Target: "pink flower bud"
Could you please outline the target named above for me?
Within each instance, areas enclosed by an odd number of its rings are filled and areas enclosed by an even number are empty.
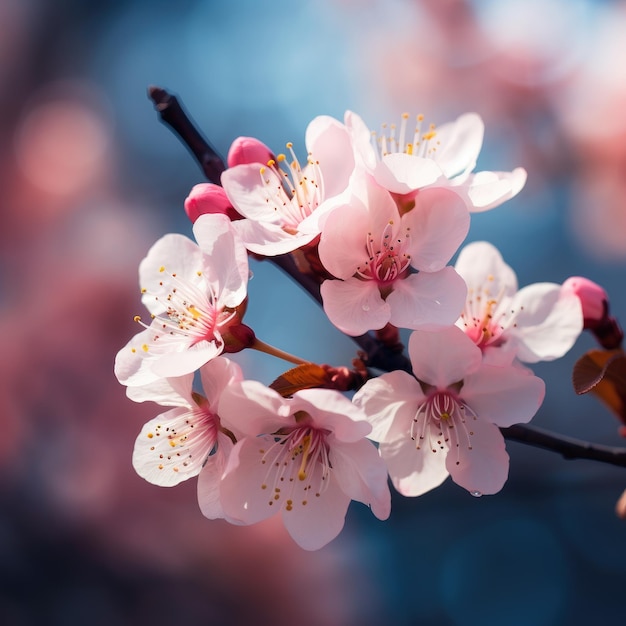
[[[202,183],[194,186],[185,201],[184,206],[186,213],[193,224],[201,214],[215,214],[220,213],[228,216],[231,221],[241,219],[242,216],[233,208],[231,203],[222,187],[211,183]]]
[[[601,286],[586,278],[577,276],[568,278],[562,285],[562,292],[577,295],[581,303],[584,320],[600,321],[605,317],[608,311],[608,296],[605,290]]]
[[[611,350],[620,348],[624,336],[617,319],[609,315],[609,300],[606,291],[597,284],[583,277],[570,277],[562,284],[562,292],[566,294],[574,294],[579,298],[582,308],[585,329],[593,333],[596,339],[604,349]]]
[[[255,163],[261,163],[267,165],[268,161],[275,158],[270,149],[263,143],[257,139],[252,137],[239,137],[233,141],[229,150],[227,158],[228,167],[233,167],[237,165]]]

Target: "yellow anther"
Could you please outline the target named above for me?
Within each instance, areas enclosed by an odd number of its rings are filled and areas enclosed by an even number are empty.
[[[142,321],[141,320],[141,317],[139,315],[135,315],[133,318],[133,321],[138,322]]]
[[[165,271],[165,266],[161,266],[159,269],[159,272],[162,273]]]
[[[142,346],[142,350],[145,352],[148,352],[149,349],[147,344],[143,344]]]
[[[271,167],[275,166],[276,162],[274,159],[270,159],[267,163],[268,166]]]
[[[422,138],[427,141],[430,140],[436,136],[436,132],[435,131],[431,131],[429,132],[424,134]]]
[[[265,174],[266,170],[266,169],[264,166],[260,168],[260,172],[261,174]]]
[[[422,121],[424,120],[424,116],[423,114],[419,114],[418,116],[417,114],[417,121],[421,122]]]
[[[153,433],[149,433],[148,432],[147,437],[151,439],[152,438],[154,437]]]
[[[170,440],[169,445],[172,447],[176,447],[176,442],[174,440]]]
[[[308,459],[311,442],[311,435],[307,435],[303,438],[302,451],[302,459],[300,467],[298,474],[298,478],[302,481],[306,479],[306,466]]]
[[[186,308],[191,314],[194,320],[196,320],[200,319],[201,315],[197,308],[193,305],[190,306]]]
[[[287,149],[292,149],[293,147],[293,143],[291,142],[287,142],[286,145]]]
[[[281,153],[277,155],[276,159],[278,162],[282,162],[285,161],[286,158],[285,154]]]
[[[405,112],[402,114],[402,118],[406,120],[409,118],[409,114]]]

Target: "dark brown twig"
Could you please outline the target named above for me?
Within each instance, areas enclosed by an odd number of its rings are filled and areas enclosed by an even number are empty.
[[[200,165],[205,175],[210,182],[220,184],[221,173],[225,170],[224,161],[206,139],[202,136],[181,106],[177,98],[162,88],[151,86],[148,90],[148,96],[153,102],[163,122],[167,124],[179,137],[183,143],[192,153]]]

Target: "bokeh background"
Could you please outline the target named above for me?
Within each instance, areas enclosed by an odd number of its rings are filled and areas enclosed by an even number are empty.
[[[223,155],[236,135],[255,135],[277,150],[290,140],[302,151],[305,126],[315,115],[357,110],[372,128],[407,111],[441,124],[470,109],[483,115],[487,133],[478,169],[527,168],[530,180],[520,196],[494,211],[474,216],[469,240],[486,239],[498,246],[522,284],[584,274],[607,287],[616,316],[626,319],[626,2],[617,0],[309,0],[298,1],[0,0],[0,355],[0,622],[9,625],[187,624],[371,626],[379,625],[577,625],[626,621],[626,524],[614,516],[614,504],[626,485],[625,470],[585,461],[567,461],[551,453],[509,442],[511,478],[500,495],[475,499],[451,482],[417,500],[394,497],[391,519],[380,523],[362,505],[352,504],[342,535],[320,552],[307,553],[295,546],[276,519],[247,529],[204,519],[196,504],[194,480],[170,490],[149,485],[135,475],[130,462],[134,439],[156,408],[130,402],[112,374],[113,356],[136,330],[131,317],[141,312],[136,267],[152,243],[165,232],[192,233],[182,208],[185,196],[203,177],[187,151],[159,121],[145,93],[148,85],[157,84],[178,93],[193,118]],[[248,322],[264,340],[308,359],[340,365],[350,363],[356,347],[328,324],[316,306],[269,263],[253,263]],[[547,382],[547,399],[534,424],[608,445],[622,445],[615,420],[591,398],[575,396],[570,383],[571,364],[594,343],[585,335],[565,359],[534,368]],[[238,355],[248,376],[268,383],[286,367],[268,356]]]

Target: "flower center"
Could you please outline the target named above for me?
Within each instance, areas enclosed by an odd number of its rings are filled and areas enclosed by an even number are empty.
[[[323,194],[322,179],[318,161],[313,160],[312,155],[308,155],[307,166],[303,169],[293,150],[293,145],[290,141],[286,146],[290,153],[291,161],[289,163],[285,154],[279,154],[276,158],[269,161],[267,166],[260,169],[261,179],[266,191],[266,202],[273,207],[277,218],[277,222],[288,234],[297,234],[299,224],[319,206]]]
[[[498,295],[493,296],[489,285],[495,278],[491,274],[488,278],[487,287],[478,290],[472,287],[468,287],[468,294],[464,310],[461,314],[462,327],[464,331],[482,351],[489,346],[493,347],[501,345],[507,340],[504,334],[508,328],[517,326],[515,320],[518,312],[510,307],[510,298],[505,295],[502,289]]]
[[[219,418],[208,409],[208,403],[204,397],[194,393],[193,395],[196,405],[165,424],[156,424],[154,428],[145,434],[152,444],[149,449],[155,456],[156,468],[160,471],[170,471],[183,474],[189,471],[196,473],[195,468],[199,468],[198,463],[202,463],[215,451],[219,426]]]
[[[396,279],[404,277],[410,265],[411,257],[406,251],[410,244],[410,229],[406,226],[403,232],[394,232],[394,221],[390,220],[383,230],[379,241],[377,241],[370,231],[366,243],[367,261],[357,267],[356,277],[365,280],[375,280],[378,285],[384,298],[391,292],[390,286]]]
[[[310,426],[300,426],[287,432],[279,431],[271,436],[271,444],[267,447],[260,448],[259,452],[262,456],[261,463],[268,468],[260,486],[262,490],[267,491],[269,506],[284,504],[285,510],[290,511],[297,505],[306,506],[311,497],[320,497],[328,486],[331,467],[329,456],[329,448],[326,442],[327,431],[314,428]]]
[[[451,389],[431,391],[426,398],[418,408],[412,422],[410,432],[411,439],[415,441],[417,450],[427,447],[434,453],[447,450],[459,450],[461,446],[465,446],[469,451],[473,448],[471,439],[474,433],[471,429],[471,422],[476,420],[477,416],[471,408]],[[459,464],[458,456],[455,464]]]
[[[162,292],[149,292],[146,288],[141,289],[142,294],[151,296],[165,311],[154,317],[151,327],[142,322],[140,316],[135,316],[134,320],[147,328],[153,329],[155,333],[152,339],[153,344],[164,343],[184,339],[192,346],[202,341],[222,341],[219,328],[226,326],[236,315],[236,311],[223,308],[217,304],[218,298],[211,284],[204,278],[201,269],[196,272],[201,284],[196,284],[178,277],[176,273],[170,273],[162,265],[158,272],[168,278],[166,290],[164,281],[159,281],[159,286],[164,288]],[[148,352],[148,347],[144,346],[144,351]]]
[[[408,127],[410,115],[405,112],[402,116],[399,128],[394,124],[383,124],[380,133],[372,132],[373,142],[380,158],[393,153],[403,153],[423,157],[433,157],[440,143],[436,138],[435,124],[429,124],[427,131],[422,129],[424,118],[422,114],[416,116],[416,124],[413,130],[412,135]]]

